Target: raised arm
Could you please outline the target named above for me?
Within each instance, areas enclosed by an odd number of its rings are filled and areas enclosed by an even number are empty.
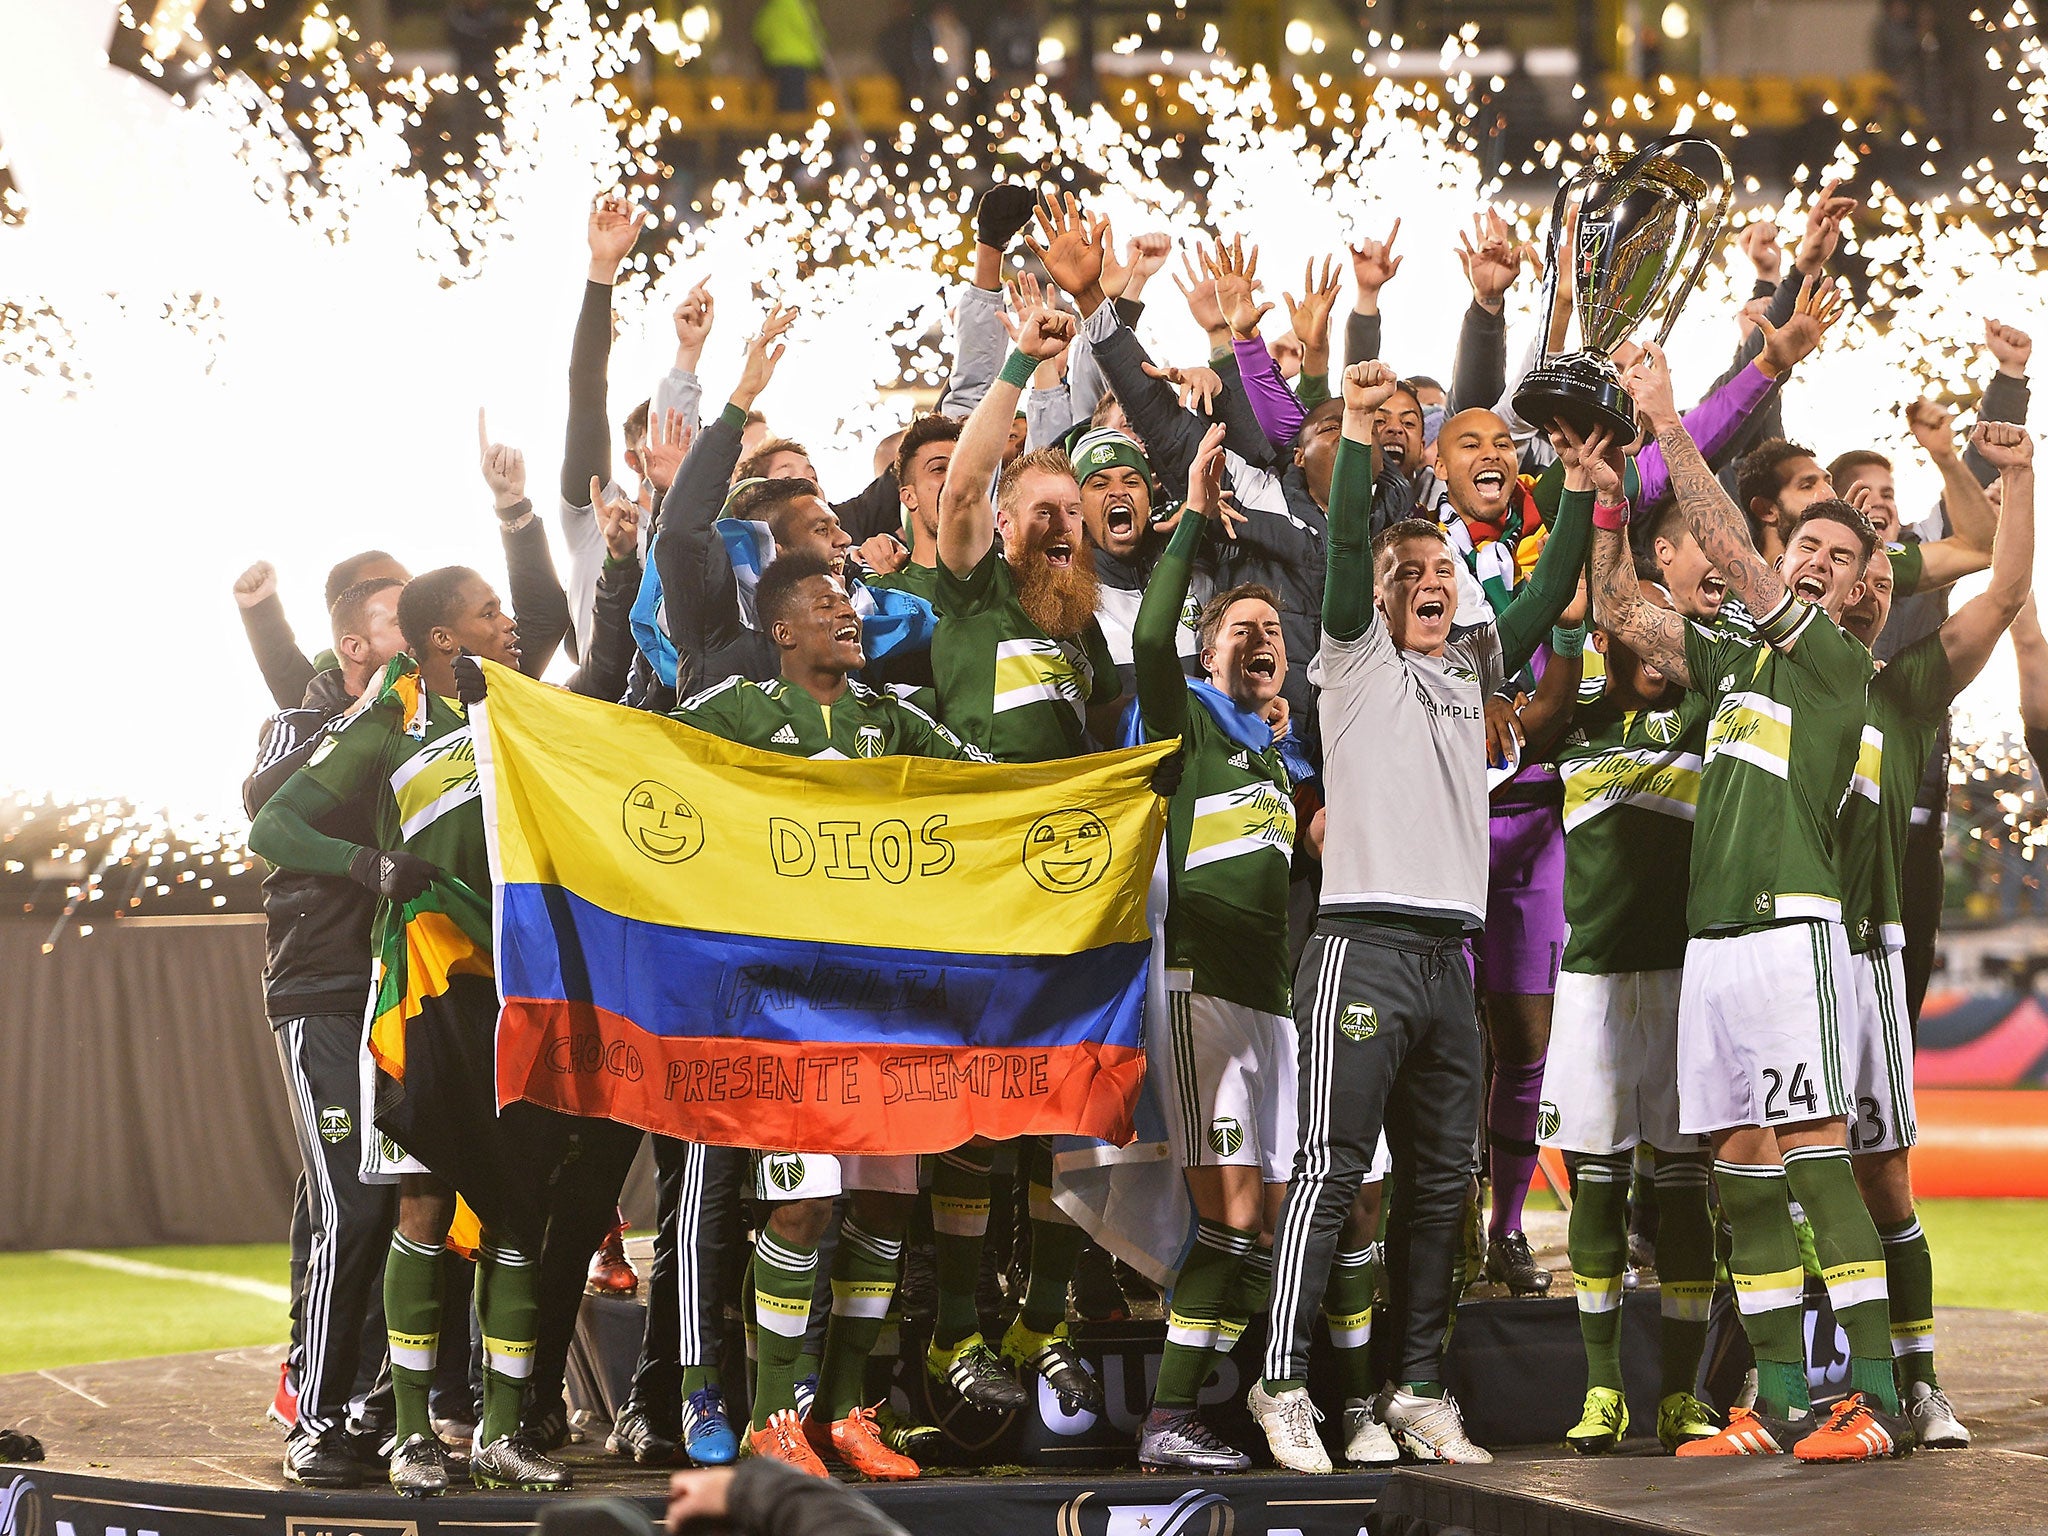
[[[620,195],[608,195],[596,200],[585,231],[590,257],[587,280],[573,338],[570,361],[568,425],[561,471],[562,500],[571,507],[584,506],[588,480],[594,477],[602,482],[610,480],[610,434],[606,411],[607,374],[613,324],[612,291],[620,270],[629,256],[648,215]]]
[[[1956,445],[1951,414],[1934,402],[1922,399],[1908,409],[1907,421],[1914,438],[1934,462],[1943,480],[1943,504],[1951,532],[1945,537],[1921,545],[1922,569],[1919,590],[1939,588],[1989,566],[2000,516]]]
[[[674,410],[692,434],[701,426],[702,385],[697,371],[701,353],[715,322],[715,301],[708,287],[708,279],[701,279],[688,291],[671,315],[678,346],[671,369],[656,386],[651,398],[651,421],[662,418]]]
[[[282,711],[298,708],[316,671],[297,644],[277,591],[277,572],[268,561],[258,561],[243,572],[234,583],[233,592],[251,649],[270,695]]]
[[[1759,620],[1774,612],[1785,599],[1787,589],[1775,569],[1761,557],[1750,540],[1746,519],[1725,491],[1686,430],[1674,405],[1668,364],[1662,349],[1650,343],[1624,380],[1660,446],[1671,476],[1671,485],[1687,527],[1745,609]]]
[[[1978,410],[1979,420],[2025,424],[2028,418],[2030,390],[2027,377],[2032,345],[2029,334],[1988,317],[1984,322],[1987,346],[1998,366],[1980,398]],[[1973,444],[1964,450],[1964,459],[1981,484],[1988,485],[1999,477],[1998,469],[1983,459]]]
[[[1405,258],[1393,253],[1401,221],[1396,217],[1384,242],[1362,237],[1358,246],[1348,248],[1355,285],[1354,304],[1346,323],[1346,364],[1377,359],[1381,349],[1380,290],[1394,278]]]
[[[1459,259],[1472,290],[1473,300],[1463,318],[1446,407],[1448,414],[1475,407],[1487,407],[1500,398],[1506,387],[1505,295],[1518,276],[1523,262],[1523,249],[1515,243],[1513,231],[1497,211],[1490,208],[1474,216],[1472,238],[1460,233]]]
[[[526,471],[520,450],[490,441],[484,409],[478,409],[480,467],[498,516],[506,561],[512,611],[521,633],[521,670],[530,676],[541,676],[571,625],[569,601],[556,573],[545,530],[526,495]]]
[[[1206,530],[1207,519],[1219,505],[1224,454],[1221,424],[1207,430],[1189,475],[1187,498],[1171,539],[1152,572],[1132,630],[1137,696],[1148,739],[1165,740],[1184,734],[1187,717],[1187,686],[1178,655],[1178,625],[1192,580],[1194,562]]]
[[[1496,627],[1508,673],[1519,671],[1574,601],[1586,564],[1594,497],[1583,475],[1575,487],[1571,470],[1567,466],[1565,487],[1560,497],[1556,519],[1528,579],[1497,618]]]
[[[1374,469],[1373,416],[1394,391],[1397,379],[1390,365],[1376,360],[1347,365],[1342,380],[1344,408],[1341,435],[1333,470],[1328,515],[1322,630],[1339,643],[1356,640],[1368,630],[1373,616],[1375,576],[1371,554],[1371,516]]]
[[[1985,459],[2000,470],[2004,498],[1987,587],[1948,618],[1939,629],[1953,684],[1959,692],[1979,673],[2001,634],[2011,626],[2030,595],[2034,549],[2034,490],[2033,441],[2025,428],[2010,424],[1982,422],[1972,434],[1973,444]]]
[[[1569,426],[1557,428],[1566,465],[1566,490],[1591,490],[1593,497],[1591,568],[1591,596],[1595,622],[1668,677],[1687,687],[1692,685],[1685,647],[1684,620],[1674,611],[1654,607],[1644,600],[1627,536],[1629,509],[1623,486],[1623,453],[1620,443],[1599,430],[1582,439]]]

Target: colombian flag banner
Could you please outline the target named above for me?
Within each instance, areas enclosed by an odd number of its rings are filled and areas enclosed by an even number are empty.
[[[797,1152],[910,1153],[949,1150],[970,1138],[1069,1133],[1127,1143],[1143,1068],[1141,1023],[1149,942],[1144,902],[1164,829],[1164,808],[1148,781],[1167,744],[1043,765],[984,765],[896,757],[816,762],[728,743],[665,717],[580,698],[488,663],[488,707],[472,713],[496,898],[498,1095],[704,1142]]]

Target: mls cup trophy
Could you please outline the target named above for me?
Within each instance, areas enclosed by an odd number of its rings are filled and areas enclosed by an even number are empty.
[[[1513,407],[1522,420],[1541,429],[1560,419],[1582,434],[1602,426],[1627,443],[1637,436],[1636,411],[1610,355],[1639,329],[1662,317],[1654,338],[1661,346],[1702,274],[1723,223],[1732,187],[1730,162],[1716,144],[1699,136],[1669,136],[1630,156],[1610,154],[1589,165],[1560,188],[1552,210],[1541,318],[1545,327],[1541,355],[1514,395]],[[1566,346],[1574,317],[1577,321],[1576,346]]]

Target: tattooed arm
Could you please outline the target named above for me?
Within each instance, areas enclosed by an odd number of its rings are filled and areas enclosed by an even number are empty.
[[[1624,381],[1657,440],[1669,470],[1672,488],[1687,527],[1745,609],[1760,620],[1776,611],[1786,599],[1786,588],[1776,569],[1759,554],[1750,539],[1746,519],[1723,488],[1683,424],[1674,401],[1671,378],[1663,349],[1650,343]]]
[[[1627,501],[1623,485],[1624,448],[1609,434],[1597,429],[1585,439],[1561,423],[1552,435],[1566,467],[1566,490],[1595,493],[1591,555],[1591,595],[1596,625],[1681,686],[1693,686],[1687,658],[1685,621],[1674,611],[1653,606],[1644,599],[1626,534]]]

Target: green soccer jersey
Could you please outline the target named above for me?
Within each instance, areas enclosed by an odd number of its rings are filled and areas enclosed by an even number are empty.
[[[1740,638],[1691,623],[1684,624],[1685,656],[1693,685],[1712,705],[1696,819],[1688,910],[1690,933],[1733,932],[1801,919],[1842,920],[1841,885],[1835,866],[1836,818],[1856,762],[1873,662],[1869,652],[1819,610],[1787,594],[1771,613],[1757,619],[1755,639]]]
[[[1838,854],[1845,915],[1852,952],[1902,948],[1901,877],[1910,819],[1924,769],[1956,691],[1941,636],[1937,631],[1907,647],[1880,669],[1868,688],[1867,712],[1854,776],[1838,822]]]
[[[764,750],[817,760],[906,756],[987,761],[987,755],[965,744],[914,704],[849,679],[846,695],[831,705],[820,704],[811,694],[780,677],[761,684],[736,675],[686,701],[671,716],[711,735]]]
[[[1681,968],[1688,938],[1687,909],[1694,824],[1709,714],[1706,698],[1692,690],[1676,693],[1674,709],[1628,708],[1602,690],[1597,697],[1579,701],[1569,734],[1553,754],[1564,788],[1565,871],[1564,910],[1570,931],[1561,967],[1570,972],[1600,975]]]
[[[962,578],[942,566],[936,574],[934,603],[940,613],[932,648],[939,714],[960,736],[1004,762],[1029,763],[1075,757],[1087,753],[1086,714],[1089,705],[1111,702],[1119,695],[1118,675],[1097,623],[1092,617],[1078,636],[1063,640],[1049,636],[1024,612],[1008,562],[993,546],[971,573]]]
[[[1190,696],[1183,735],[1184,771],[1168,809],[1170,895],[1165,930],[1168,969],[1189,972],[1193,991],[1269,1013],[1291,1014],[1288,938],[1288,896],[1296,821],[1289,780],[1277,744],[1258,753],[1229,738],[1199,700]]]
[[[1919,590],[1924,579],[1924,556],[1921,545],[1916,542],[1887,544],[1886,551],[1894,582],[1894,600],[1914,594]]]
[[[936,604],[938,573],[936,567],[924,567],[913,562],[907,564],[897,571],[886,575],[870,574],[863,578],[866,585],[872,588],[902,591]]]

